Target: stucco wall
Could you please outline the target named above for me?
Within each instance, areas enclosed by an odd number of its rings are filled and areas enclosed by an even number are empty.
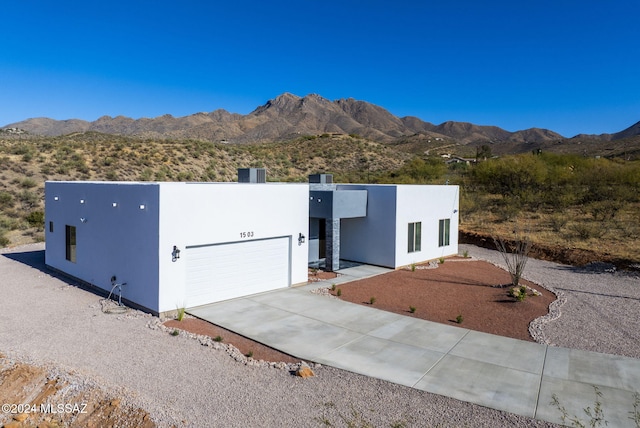
[[[458,250],[458,228],[459,190],[458,186],[410,185],[338,185],[338,189],[363,189],[368,191],[367,218],[342,219],[341,258],[394,268],[456,254]],[[422,222],[421,251],[408,253],[408,226],[409,222]],[[438,220],[446,218],[450,219],[450,245],[438,248]]]
[[[341,259],[389,267],[395,267],[396,252],[395,248],[396,216],[396,185],[344,185],[337,185],[338,190],[367,190],[367,206],[366,217],[360,218],[341,219]]]
[[[110,277],[116,275],[118,282],[129,283],[123,289],[123,297],[154,311],[158,309],[158,196],[158,185],[149,183],[54,182],[45,182],[45,238],[46,242],[45,259],[46,264],[105,290],[111,290]],[[75,226],[77,238],[76,263],[67,261],[65,257],[65,225]],[[49,229],[49,222],[53,222],[53,233]]]
[[[458,186],[449,185],[435,186],[397,185],[397,210],[396,223],[397,243],[395,260],[397,267],[457,254],[458,246],[459,190]],[[408,253],[408,224],[413,222],[421,222],[422,235],[421,240],[421,251]],[[439,219],[450,219],[450,245],[442,247],[438,247],[439,227]]]
[[[159,253],[160,289],[160,312],[175,310],[183,304],[185,291],[186,259],[172,261],[171,254],[174,244],[183,251],[187,246],[234,242],[250,239],[259,239],[291,235],[291,284],[297,284],[307,282],[308,246],[308,211],[309,189],[307,184],[284,184],[270,183],[262,184],[240,183],[160,183]],[[305,244],[298,245],[298,233],[305,235]]]

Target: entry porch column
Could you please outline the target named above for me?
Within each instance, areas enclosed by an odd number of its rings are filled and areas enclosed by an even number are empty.
[[[340,218],[336,219],[326,219],[326,250],[325,269],[332,272],[339,269],[340,251]]]

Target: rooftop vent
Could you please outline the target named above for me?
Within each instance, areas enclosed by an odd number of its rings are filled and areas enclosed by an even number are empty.
[[[333,182],[333,175],[331,174],[311,174],[313,175],[309,175],[309,183],[320,184],[332,184]]]
[[[266,168],[238,168],[238,183],[266,183]]]

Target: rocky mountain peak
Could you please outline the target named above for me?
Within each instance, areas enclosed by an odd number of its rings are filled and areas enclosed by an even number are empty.
[[[471,144],[504,142],[519,143],[540,143],[561,140],[562,136],[549,130],[533,128],[515,132],[510,132],[495,126],[481,126],[466,122],[448,121],[436,126],[416,117],[399,118],[380,106],[364,101],[348,98],[332,101],[314,93],[302,97],[285,92],[246,115],[233,114],[221,109],[208,113],[198,113],[183,117],[175,117],[169,114],[154,118],[134,119],[122,116],[103,116],[93,122],[72,119],[61,121],[44,118],[32,119],[5,126],[23,129],[31,134],[56,136],[77,132],[95,131],[104,133],[164,138],[192,138],[233,143],[268,142],[292,138],[299,135],[318,135],[326,133],[341,134],[357,134],[377,142],[391,142],[415,136],[448,138],[460,144]],[[640,135],[640,122],[619,133],[607,135],[607,140]],[[605,140],[603,136],[594,136],[590,139]]]

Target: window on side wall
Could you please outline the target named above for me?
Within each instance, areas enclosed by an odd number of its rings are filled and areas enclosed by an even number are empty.
[[[409,253],[421,251],[421,222],[408,223],[408,251]]]
[[[439,247],[447,246],[450,245],[450,219],[440,219],[439,222]]]
[[[67,225],[65,227],[65,238],[66,256],[66,260],[76,263],[76,227]]]

